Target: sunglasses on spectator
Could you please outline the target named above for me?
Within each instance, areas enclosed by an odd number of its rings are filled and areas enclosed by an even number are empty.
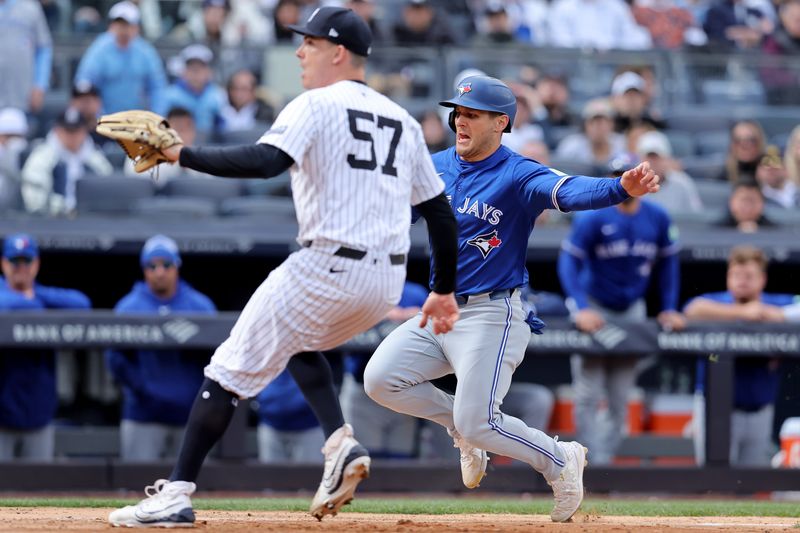
[[[743,143],[753,144],[757,144],[758,142],[758,138],[754,136],[746,136],[744,137],[734,137],[732,142],[744,144]]]
[[[11,264],[15,266],[26,265],[30,265],[34,259],[30,257],[24,256],[17,256],[19,257],[14,257],[7,259]]]
[[[159,267],[163,267],[165,270],[173,268],[176,265],[170,261],[165,261],[163,262],[151,262],[146,264],[145,267],[149,270],[155,271]]]

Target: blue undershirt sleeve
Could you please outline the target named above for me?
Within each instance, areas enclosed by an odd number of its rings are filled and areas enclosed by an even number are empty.
[[[34,70],[34,85],[39,88],[45,90],[49,88],[52,65],[53,50],[51,45],[47,45],[36,48]]]

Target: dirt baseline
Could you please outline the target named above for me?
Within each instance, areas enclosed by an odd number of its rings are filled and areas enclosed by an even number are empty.
[[[797,518],[763,517],[650,517],[577,515],[570,524],[553,524],[546,515],[489,514],[419,515],[346,513],[318,522],[303,512],[217,511],[202,510],[197,513],[198,522],[195,530],[214,532],[313,532],[345,531],[354,533],[367,532],[432,532],[445,531],[472,532],[506,532],[557,531],[561,532],[590,531],[594,532],[683,531],[689,532],[726,530],[738,533],[750,532],[797,531]],[[112,509],[0,507],[0,532],[59,531],[126,531],[109,526],[105,519]]]

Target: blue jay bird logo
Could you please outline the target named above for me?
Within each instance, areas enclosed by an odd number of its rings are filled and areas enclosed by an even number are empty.
[[[498,230],[493,230],[492,232],[480,235],[477,236],[467,242],[468,245],[474,246],[479,249],[484,259],[486,258],[493,249],[497,248],[502,244],[502,240],[498,236]]]
[[[459,97],[465,95],[463,94],[469,93],[472,91],[471,84],[472,86],[471,82],[467,83],[466,83],[459,85],[457,89],[459,94]]]

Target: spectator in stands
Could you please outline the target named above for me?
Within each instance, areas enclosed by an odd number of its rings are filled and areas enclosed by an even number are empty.
[[[549,46],[549,25],[548,20],[550,9],[550,3],[546,0],[506,0],[504,4],[509,17],[513,33],[517,41],[527,43],[538,47]]]
[[[375,12],[376,4],[375,0],[349,0],[345,3],[344,7],[351,9],[363,19],[366,21],[373,35],[373,45],[382,45],[387,43],[387,38],[383,29],[375,17]]]
[[[617,75],[612,82],[611,91],[611,100],[614,111],[615,131],[621,133],[642,123],[650,124],[657,128],[663,128],[665,124],[662,120],[649,110],[649,97],[647,91],[646,79],[634,71],[624,71]]]
[[[559,160],[589,164],[605,167],[612,158],[625,150],[625,140],[623,136],[613,131],[613,109],[607,99],[599,98],[588,101],[582,110],[583,126],[583,132],[570,134],[559,143],[555,155]]]
[[[198,133],[208,135],[221,128],[221,109],[226,97],[222,89],[212,81],[213,73],[210,66],[213,59],[213,52],[203,44],[193,44],[186,47],[179,53],[183,66],[180,78],[173,83],[164,91],[164,95],[160,105],[154,108],[157,113],[164,115],[172,108],[179,107],[192,111]]]
[[[126,0],[113,5],[109,11],[109,23],[108,32],[102,34],[94,40],[82,57],[75,76],[75,84],[89,82],[100,91],[103,113],[110,113],[131,109],[160,109],[163,90],[167,81],[161,59],[154,47],[139,35],[139,26],[140,16],[139,9],[131,2]]]
[[[81,114],[75,108],[69,108],[60,115],[45,141],[36,147],[29,156],[22,170],[22,194],[26,210],[31,213],[57,216],[74,214],[76,207],[76,182],[90,174],[101,176],[108,175],[114,171],[111,163],[95,145],[89,135],[89,126]]]
[[[392,31],[394,43],[400,46],[431,46],[453,44],[456,40],[443,17],[439,16],[429,0],[408,0],[402,11],[402,20],[395,24]]]
[[[121,459],[125,461],[152,461],[174,456],[179,447],[183,429],[193,402],[203,379],[203,369],[211,356],[207,351],[171,350],[109,350],[106,354],[107,365],[114,379],[123,389],[122,418],[120,426]],[[135,283],[132,290],[117,303],[114,310],[118,314],[155,314],[160,315],[213,314],[217,311],[211,300],[180,278],[181,257],[175,241],[163,235],[155,235],[146,241],[140,253],[140,264],[145,279]]]
[[[183,141],[185,146],[193,146],[196,141],[197,133],[193,116],[191,112],[184,108],[177,107],[170,110],[166,117],[172,128],[175,129]],[[158,178],[155,182],[157,188],[163,188],[170,180],[178,178],[182,176],[208,176],[195,170],[182,167],[179,165],[161,165],[158,170]],[[133,162],[130,158],[126,158],[123,170],[126,175],[133,177],[151,180],[150,173],[136,173]]]
[[[764,215],[765,203],[763,193],[754,178],[735,183],[728,202],[728,210],[724,217],[716,225],[734,228],[743,233],[755,233],[764,228],[775,227],[774,223]]]
[[[779,12],[780,22],[773,32],[765,37],[762,46],[762,51],[766,54],[777,57],[781,56],[785,58],[796,57],[800,54],[800,0],[784,0],[780,3]],[[785,66],[776,66],[772,67],[762,67],[760,72],[762,81],[766,89],[768,102],[774,105],[796,105],[800,103],[800,97],[797,90],[800,79],[795,69]]]
[[[512,90],[516,96],[517,104],[517,112],[514,119],[511,132],[504,135],[502,139],[502,144],[517,152],[522,145],[530,141],[543,141],[545,138],[543,129],[540,125],[533,122],[533,116],[532,111],[538,103],[538,93],[531,87],[524,84],[511,84]]]
[[[508,14],[501,0],[489,0],[483,12],[482,23],[478,25],[479,31],[474,37],[472,42],[474,46],[506,45],[516,42],[516,37],[513,32]]]
[[[26,349],[4,348],[0,363],[0,463],[17,459],[44,461],[52,460],[54,453],[54,430],[51,424],[57,405],[55,355],[52,349]],[[91,305],[89,299],[82,293],[76,290],[45,286],[36,282],[40,264],[37,242],[29,234],[9,235],[4,242],[1,262],[4,279],[0,277],[0,312],[33,311],[44,309],[88,309]]]
[[[578,122],[576,118],[569,108],[570,98],[570,92],[567,75],[560,73],[551,72],[542,74],[535,82],[535,89],[538,94],[539,105],[534,111],[535,120],[542,126],[546,133],[551,127],[560,127],[577,126]]]
[[[684,317],[678,312],[679,280],[678,246],[669,216],[661,207],[638,198],[631,198],[616,206],[576,214],[570,235],[563,243],[557,266],[559,278],[567,298],[567,304],[578,331],[594,334],[604,328],[608,319],[643,320],[647,315],[645,296],[651,281],[657,281],[661,305],[657,320],[664,328],[681,329],[685,324]],[[592,450],[593,464],[606,464],[611,461],[626,431],[628,394],[636,382],[637,358],[616,355],[605,357],[584,357],[576,354],[572,359],[573,385],[577,438]],[[597,414],[603,395],[607,397],[610,426],[609,431],[600,431]],[[635,159],[618,167],[614,174],[620,174],[635,165]]]
[[[279,0],[273,9],[272,20],[274,38],[274,42],[280,44],[294,44],[296,34],[287,26],[297,24],[301,21],[300,16],[300,6],[298,0]]]
[[[446,149],[451,145],[450,136],[437,111],[438,110],[429,109],[422,114],[418,120],[422,128],[423,136],[430,152],[435,153]]]
[[[767,204],[787,209],[796,209],[800,203],[800,190],[795,182],[789,180],[787,171],[778,146],[770,145],[761,159],[756,170],[756,180],[761,187],[761,191]]]
[[[730,142],[728,155],[724,171],[720,178],[734,184],[744,180],[754,181],[756,167],[766,148],[766,136],[760,124],[754,120],[741,120],[734,123],[730,131]]]
[[[0,214],[10,210],[16,210],[23,207],[20,189],[21,185],[21,158],[28,145],[26,137],[28,130],[28,123],[24,112],[15,108],[0,109]]]
[[[41,109],[44,101],[44,95],[49,86],[52,63],[52,39],[40,2],[36,0],[3,0],[0,4],[0,22],[3,59],[0,63],[0,108],[12,107],[35,113]]]
[[[744,245],[735,247],[729,253],[725,292],[703,294],[689,301],[685,307],[685,315],[691,320],[762,322],[782,322],[792,318],[781,308],[798,301],[798,297],[788,294],[764,293],[767,280],[767,259],[763,251],[753,246]],[[778,360],[762,357],[736,357],[734,365],[734,408],[731,419],[730,462],[737,466],[769,466],[773,446],[772,441],[774,407],[779,385]],[[698,387],[703,390],[706,363],[705,359],[698,358]]]
[[[707,38],[689,8],[670,0],[635,0],[632,7],[633,16],[637,23],[649,31],[655,48],[672,50],[679,49],[687,45],[699,46],[706,43]]]
[[[203,0],[201,10],[195,11],[186,22],[175,27],[170,33],[168,38],[181,44],[187,45],[192,43],[205,45],[210,48],[219,56],[221,47],[237,47],[243,45],[265,45],[273,41],[274,37],[270,23],[264,15],[259,12],[256,2],[244,1],[231,3],[227,0]]]
[[[324,433],[314,413],[288,370],[284,370],[257,396],[258,412],[258,421],[257,436],[259,461],[269,463],[300,462],[305,463],[317,463],[321,460],[319,451],[325,443]]]
[[[655,173],[659,175],[661,179],[660,183],[661,187],[658,194],[648,200],[658,204],[672,215],[676,213],[697,213],[703,210],[703,204],[693,179],[680,168],[680,164],[672,156],[672,148],[669,140],[666,135],[658,131],[649,131],[640,136],[637,143],[636,153],[644,161],[648,161]]]
[[[800,188],[800,125],[797,125],[792,131],[787,141],[784,156],[784,161],[787,171],[789,180],[796,184]]]
[[[558,47],[573,48],[591,48],[600,50],[619,49],[641,50],[650,48],[652,43],[649,32],[637,24],[627,3],[621,0],[555,0],[550,7],[550,45]]]
[[[113,143],[113,140],[96,132],[95,128],[98,119],[101,113],[102,103],[98,88],[88,81],[83,81],[73,84],[69,107],[77,110],[81,115],[89,127],[90,136],[97,146],[102,146],[108,143]]]
[[[770,33],[773,29],[773,24],[763,9],[756,6],[744,0],[715,0],[707,12],[703,27],[709,42],[712,47],[724,49],[752,49],[759,46],[764,36]]]
[[[345,373],[340,398],[345,421],[360,421],[359,442],[369,450],[372,457],[408,458],[413,456],[417,448],[417,418],[398,413],[379,405],[367,396],[364,390],[364,371],[370,357],[370,353],[348,353],[344,355]],[[406,280],[399,303],[386,315],[386,320],[401,323],[416,315],[427,298],[428,291],[424,286]]]
[[[220,112],[223,131],[238,131],[251,130],[257,127],[265,126],[273,121],[275,117],[275,108],[257,95],[257,80],[255,75],[247,69],[243,69],[234,73],[229,79],[227,85],[227,99],[223,102]]]
[[[524,143],[517,152],[523,156],[534,160],[545,165],[550,165],[550,152],[547,144],[541,140],[532,140]]]

